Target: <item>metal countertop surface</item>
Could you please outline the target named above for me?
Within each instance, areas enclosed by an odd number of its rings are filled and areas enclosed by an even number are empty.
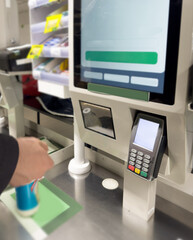
[[[122,201],[123,193],[122,189],[123,179],[99,166],[92,163],[92,169],[90,173],[84,176],[77,177],[71,176],[68,172],[68,160],[54,167],[54,168],[47,173],[46,177],[53,183],[74,199],[83,206],[83,209],[48,236],[47,240],[58,240],[62,239],[69,240],[138,240],[193,240],[193,230],[185,225],[156,209],[154,217],[152,217],[148,223],[139,218],[122,209]],[[32,240],[32,238],[6,207],[0,202],[0,240]],[[107,190],[102,185],[102,181],[106,178],[115,178],[119,183],[119,187],[115,190]],[[178,207],[164,200],[160,200],[164,204],[166,208],[172,208],[174,212]],[[159,197],[156,198],[160,201]]]

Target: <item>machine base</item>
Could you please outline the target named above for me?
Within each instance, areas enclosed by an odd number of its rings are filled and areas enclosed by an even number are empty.
[[[71,160],[68,166],[69,173],[70,172],[74,174],[81,174],[79,175],[87,173],[91,170],[91,166],[90,162],[81,163],[77,163],[77,161],[75,158]]]

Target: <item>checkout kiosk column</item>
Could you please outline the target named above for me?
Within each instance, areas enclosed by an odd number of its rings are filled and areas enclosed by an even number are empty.
[[[156,190],[157,180],[156,180],[160,166],[163,154],[165,150],[166,142],[166,138],[164,129],[165,125],[164,120],[147,114],[139,113],[137,116],[132,129],[130,143],[128,160],[127,167],[124,173],[124,186],[123,207],[147,221],[154,214],[155,208],[155,204]]]
[[[79,175],[88,173],[91,169],[91,166],[89,161],[85,159],[85,152],[84,143],[81,139],[79,133],[78,127],[77,124],[76,117],[74,117],[74,157],[70,162],[68,168],[70,172],[70,173]]]

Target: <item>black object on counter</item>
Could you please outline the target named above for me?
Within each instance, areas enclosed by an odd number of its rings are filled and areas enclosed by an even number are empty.
[[[24,71],[31,71],[32,69],[32,65],[30,60],[26,58],[30,49],[31,48],[27,46],[22,48],[20,47],[16,47],[12,50],[4,49],[0,49],[0,70],[7,72]]]

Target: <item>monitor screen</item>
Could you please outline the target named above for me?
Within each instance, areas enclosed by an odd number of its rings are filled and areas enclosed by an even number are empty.
[[[150,151],[154,151],[153,150],[155,143],[159,127],[159,124],[148,120],[142,119],[140,117],[138,124],[136,133],[135,138],[133,143],[136,145],[137,145]]]
[[[166,61],[168,27],[169,17],[170,0],[162,0],[160,1],[150,0],[83,0],[81,2],[81,65],[81,77],[83,81],[101,84],[147,91],[158,93],[163,93],[164,87],[164,80]]]
[[[73,27],[74,33],[74,86],[87,89],[93,84],[111,86],[116,92],[116,88],[122,89],[139,90],[149,92],[149,101],[152,101],[166,104],[173,105],[175,101],[176,78],[177,74],[179,44],[182,8],[182,0],[143,0],[74,0],[74,23]]]

